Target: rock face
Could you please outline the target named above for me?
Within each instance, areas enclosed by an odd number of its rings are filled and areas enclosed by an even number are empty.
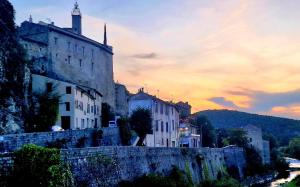
[[[16,31],[16,27],[14,21],[14,10],[11,4],[8,1],[4,0],[0,2],[0,8],[1,10],[0,14],[1,20],[0,26],[1,30],[0,37],[0,134],[15,133],[20,132],[23,128],[23,118],[24,100],[25,102],[24,96],[27,91],[28,87],[28,78],[27,80],[28,72],[26,68],[27,62],[25,56],[25,52],[22,47],[18,42]]]

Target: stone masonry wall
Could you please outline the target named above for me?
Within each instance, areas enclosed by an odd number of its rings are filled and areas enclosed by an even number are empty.
[[[149,147],[101,146],[103,147],[85,148],[80,149],[78,148],[61,150],[61,157],[65,162],[69,164],[75,180],[76,186],[80,185],[91,186],[117,186],[118,183],[123,180],[131,180],[144,174],[155,173],[167,175],[174,166],[185,172],[190,174],[194,183],[197,184],[206,179],[216,179],[219,172],[224,171],[225,167],[235,166],[242,171],[245,166],[245,159],[243,149],[236,147],[214,148],[203,148],[199,149],[195,148],[157,148]],[[2,153],[0,156],[0,163],[1,167],[0,176],[5,176],[10,170],[13,163],[11,157],[10,153]]]
[[[171,170],[175,166],[181,170],[189,173],[193,180],[194,184],[198,184],[204,179],[216,179],[219,172],[225,171],[226,167],[235,165],[241,172],[245,166],[245,159],[243,149],[235,147],[227,148],[203,148],[199,149],[193,148],[164,148],[142,147],[114,147],[106,146],[104,147],[62,150],[62,159],[66,161],[71,167],[72,172],[76,182],[90,186],[116,186],[121,180],[131,180],[142,175],[152,173],[158,173],[166,176]],[[232,162],[235,158],[237,162]]]
[[[46,146],[50,143],[53,143],[57,141],[65,141],[65,148],[73,148],[78,147],[81,142],[84,142],[84,147],[90,147],[95,145],[94,135],[97,130],[95,129],[86,129],[84,130],[69,130],[57,132],[53,132],[31,133],[13,134],[0,136],[0,152],[11,152],[20,148],[26,144],[34,144],[42,146]],[[96,144],[104,146],[121,145],[121,142],[119,134],[119,128],[102,128],[103,133],[101,139],[97,140]]]

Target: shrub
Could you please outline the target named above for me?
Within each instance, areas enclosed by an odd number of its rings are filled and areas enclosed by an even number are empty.
[[[87,137],[83,137],[79,138],[76,144],[77,149],[78,148],[82,148],[85,147],[85,142],[86,144]]]
[[[62,139],[58,139],[52,142],[47,142],[46,145],[47,148],[53,148],[62,149],[67,148],[67,145],[66,145],[68,141],[68,140],[64,138]]]
[[[120,118],[119,120],[118,118],[117,124],[119,125],[120,135],[122,143],[122,145],[130,145],[130,141],[132,136],[129,124],[128,125],[128,120],[125,118]]]
[[[99,129],[95,131],[92,136],[93,140],[93,146],[97,147],[98,146],[100,145],[99,141],[101,140],[103,135],[103,131],[100,129]]]
[[[13,182],[13,186],[18,186],[22,183],[22,186],[72,186],[73,182],[72,175],[68,167],[61,162],[60,157],[60,150],[53,148],[45,148],[31,144],[23,146],[20,150],[14,152],[14,163],[12,175],[14,180]]]

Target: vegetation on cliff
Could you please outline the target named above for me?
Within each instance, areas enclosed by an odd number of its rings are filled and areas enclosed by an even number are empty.
[[[22,129],[19,125],[23,124],[23,115],[26,108],[26,79],[25,81],[26,66],[27,62],[25,56],[26,56],[25,52],[23,48],[18,42],[16,28],[14,21],[14,10],[12,6],[9,1],[5,0],[1,0],[0,3],[0,59],[0,133],[2,134],[9,133],[13,133]]]

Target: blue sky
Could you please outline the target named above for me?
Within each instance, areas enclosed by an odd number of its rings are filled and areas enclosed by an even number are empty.
[[[178,100],[189,101],[193,107],[193,111],[225,108],[263,114],[300,118],[300,100],[299,96],[300,84],[300,34],[300,1],[290,0],[229,0],[223,1],[213,0],[78,0],[79,6],[83,15],[83,34],[97,41],[102,41],[104,23],[107,23],[109,43],[114,47],[114,64],[115,80],[127,85],[128,89],[133,92],[143,85],[149,93],[157,94],[157,89],[163,99],[178,101]],[[54,1],[50,0],[11,0],[16,10],[16,21],[18,25],[32,14],[34,22],[45,21],[49,18],[59,26],[68,28],[71,24],[71,12],[74,2],[73,0]]]

